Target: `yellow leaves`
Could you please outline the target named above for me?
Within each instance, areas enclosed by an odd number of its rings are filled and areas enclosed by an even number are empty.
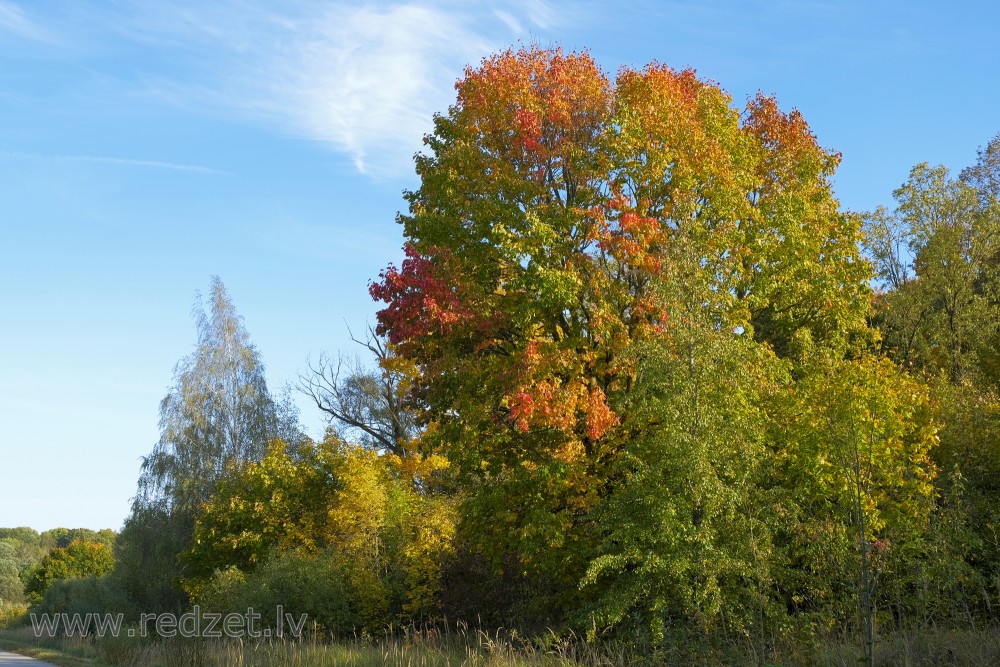
[[[409,452],[404,457],[388,454],[381,456],[392,472],[402,480],[423,480],[428,479],[436,473],[446,470],[451,465],[446,456],[438,454],[431,454],[425,455],[414,452]]]
[[[441,607],[442,574],[445,559],[453,553],[457,517],[453,502],[443,499],[425,501],[423,510],[417,517],[414,539],[408,543],[404,551],[405,557],[404,569],[407,580],[407,598],[402,610],[411,617],[431,617],[440,613]]]
[[[568,438],[553,452],[553,459],[568,464],[573,464],[582,460],[585,455],[585,449],[580,441],[574,438]]]
[[[358,448],[347,448],[342,465],[338,471],[341,487],[335,497],[334,504],[329,513],[334,542],[348,555],[357,558],[367,558],[376,556],[379,549],[379,532],[384,523],[388,499],[387,488],[387,471],[378,461],[378,453]]]
[[[435,454],[382,455],[358,448],[348,447],[342,451],[343,458],[337,472],[342,485],[330,510],[331,542],[339,552],[349,576],[363,603],[361,614],[368,624],[383,622],[392,597],[402,596],[404,614],[432,615],[440,612],[441,577],[444,559],[452,552],[456,518],[453,499],[418,493],[435,474],[447,469],[450,464],[445,457]],[[405,581],[404,590],[395,589],[394,572],[401,572]]]

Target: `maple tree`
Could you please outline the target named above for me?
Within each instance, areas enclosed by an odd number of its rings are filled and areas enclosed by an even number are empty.
[[[406,240],[404,263],[387,268],[369,290],[383,304],[377,329],[413,367],[411,399],[427,429],[420,446],[449,456],[465,495],[460,531],[499,568],[506,554],[515,554],[519,574],[555,584],[550,609],[578,603],[578,583],[601,548],[596,512],[622,482],[622,453],[657,427],[657,419],[635,408],[634,395],[656,354],[682,354],[679,331],[697,319],[699,331],[717,333],[723,340],[747,338],[780,356],[795,355],[809,341],[842,349],[854,332],[863,332],[868,308],[868,266],[858,253],[860,219],[840,212],[828,182],[840,158],[819,146],[800,114],[782,112],[773,99],[758,95],[741,111],[714,82],[655,63],[642,70],[623,69],[613,84],[588,55],[533,48],[491,55],[456,84],[457,101],[426,139],[429,154],[416,157],[421,187],[407,194],[409,213],[400,216]]]

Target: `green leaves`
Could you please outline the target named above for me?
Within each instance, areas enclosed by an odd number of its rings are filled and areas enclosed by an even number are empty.
[[[893,193],[899,205],[891,216],[882,208],[866,217],[866,245],[889,289],[880,299],[877,320],[884,330],[886,351],[915,370],[930,374],[943,373],[953,384],[974,379],[983,372],[991,377],[1000,317],[996,259],[1000,250],[1000,208],[994,195],[978,191],[964,181],[952,179],[946,167],[914,166],[907,182]]]
[[[114,559],[108,545],[94,542],[75,541],[64,547],[57,547],[51,550],[31,572],[24,590],[37,601],[41,598],[54,581],[64,579],[99,576],[109,573],[114,568]]]

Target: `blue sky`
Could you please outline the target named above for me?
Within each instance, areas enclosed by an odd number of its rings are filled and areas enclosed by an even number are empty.
[[[517,41],[588,50],[609,73],[656,59],[677,67],[690,66],[724,86],[739,104],[759,89],[802,111],[823,144],[844,154],[835,187],[844,207],[860,211],[888,201],[915,162],[927,161],[961,169],[1000,128],[1000,50],[994,46],[998,12],[990,3],[884,2],[631,2],[624,8],[596,2],[462,2],[358,3],[248,0],[145,2],[130,0],[99,2],[0,0],[0,435],[0,525],[120,527],[135,489],[139,462],[157,440],[158,403],[170,386],[173,366],[196,342],[190,313],[196,290],[207,290],[211,275],[222,277],[264,358],[273,390],[296,378],[310,356],[350,349],[346,327],[361,329],[375,314],[365,286],[387,263],[400,257],[401,234],[393,218],[402,205],[401,190],[416,186],[411,159],[435,112],[446,110],[464,65]],[[302,400],[302,420],[313,435],[323,431],[320,415]]]

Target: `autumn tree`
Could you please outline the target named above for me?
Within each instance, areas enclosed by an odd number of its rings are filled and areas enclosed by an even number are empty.
[[[820,147],[799,113],[783,113],[772,99],[758,95],[741,111],[716,84],[656,63],[641,71],[624,69],[613,84],[587,55],[534,48],[491,55],[456,84],[457,100],[426,139],[428,154],[416,157],[421,187],[407,194],[409,213],[400,216],[406,240],[404,263],[383,272],[370,293],[383,304],[377,329],[413,368],[411,400],[426,428],[420,446],[448,454],[465,495],[460,532],[495,567],[531,581],[535,619],[542,623],[584,603],[579,584],[603,555],[599,514],[630,479],[625,459],[637,456],[636,446],[667,446],[660,433],[679,406],[642,410],[638,395],[651,375],[680,383],[682,364],[664,371],[658,355],[671,354],[687,362],[688,411],[707,370],[720,374],[741,345],[762,364],[770,353],[793,360],[812,344],[843,350],[854,333],[863,332],[868,306],[868,265],[858,254],[859,218],[841,213],[829,185],[839,157]],[[705,472],[720,485],[717,496],[739,504],[741,480],[726,473],[727,454],[700,449],[713,438],[725,439],[726,424],[698,408],[691,419],[690,451],[672,444],[659,452],[677,462],[702,450]],[[652,499],[667,513],[675,501],[661,494]],[[744,370],[747,383],[761,371],[750,366]],[[707,348],[695,342],[704,335],[717,342]]]

